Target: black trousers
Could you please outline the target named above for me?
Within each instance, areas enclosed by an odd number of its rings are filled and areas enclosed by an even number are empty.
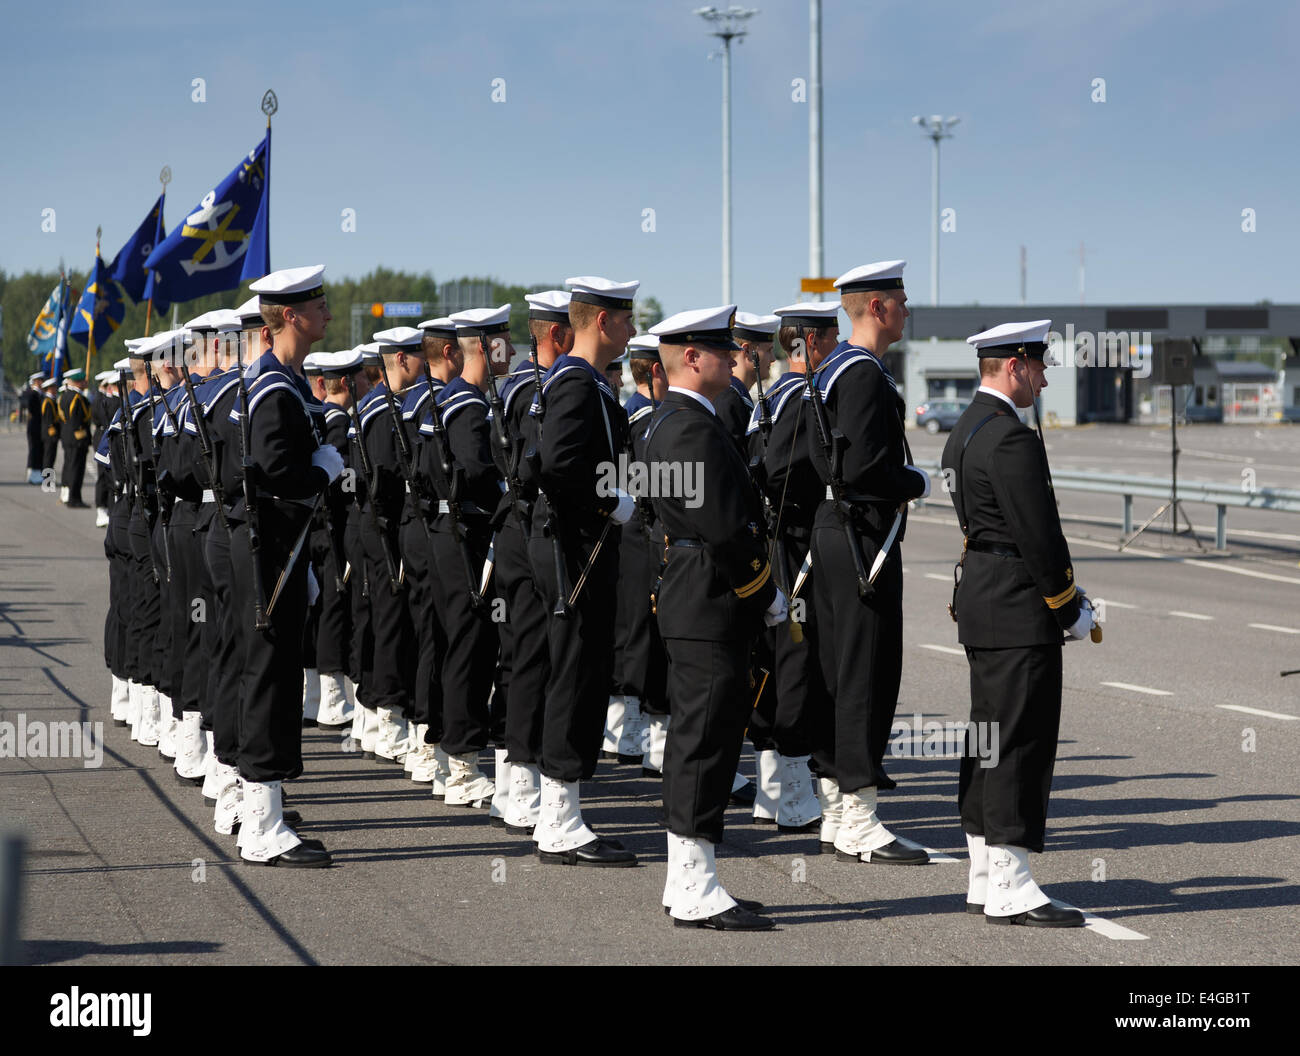
[[[999,649],[966,648],[970,669],[972,727],[968,730],[966,751],[961,761],[958,800],[964,832],[984,836],[988,845],[1019,847],[1042,853],[1061,712],[1062,674],[1062,644],[1053,644]],[[996,766],[982,766],[977,752],[982,741],[986,750],[996,744]]]
[[[901,552],[897,545],[892,548],[868,597],[859,598],[853,563],[843,530],[836,526],[815,528],[813,535],[813,561],[818,583],[815,593],[816,616],[820,630],[818,646],[827,689],[834,704],[834,743],[829,752],[823,745],[816,761],[818,772],[836,777],[842,792],[855,792],[865,787],[894,788],[882,765],[895,713],[901,676],[903,633]],[[869,570],[876,547],[868,536],[860,535],[863,560]]]
[[[407,590],[403,585],[395,596],[392,591],[380,539],[371,530],[367,520],[363,519],[360,529],[370,587],[370,605],[373,640],[373,668],[370,674],[366,705],[375,709],[386,708],[412,718],[415,686],[415,631],[408,603]],[[398,544],[397,523],[390,523],[381,528],[387,533],[395,563],[400,567],[402,552]]]
[[[131,515],[128,527],[128,537],[133,569],[129,594],[127,645],[127,662],[128,677],[138,683],[154,685],[153,665],[155,644],[160,620],[160,598],[158,581],[163,575],[161,567],[155,570],[153,551],[150,537],[152,525],[138,510]]]
[[[351,589],[352,573],[340,591],[338,583],[345,570],[337,566],[328,528],[312,532],[313,565],[316,569],[321,593],[317,606],[316,631],[314,642],[315,667],[323,673],[342,673],[350,670],[349,653],[351,642]],[[339,551],[343,549],[343,525],[339,525]]]
[[[89,443],[83,441],[63,445],[62,486],[69,488],[69,503],[82,503],[81,493],[85,472],[85,466]]]
[[[109,604],[105,619],[104,652],[106,665],[115,676],[124,679],[129,678],[126,667],[126,646],[130,615],[129,605],[133,559],[130,552],[129,529],[129,507],[124,500],[118,500],[110,514],[110,521],[105,533],[105,552],[109,562]]]
[[[200,515],[194,530],[194,541],[200,560],[197,570],[198,584],[194,594],[202,601],[201,610],[203,618],[199,624],[199,650],[203,658],[202,676],[198,689],[198,709],[202,715],[201,728],[206,731],[213,730],[214,699],[213,695],[214,669],[218,662],[219,627],[221,614],[209,565],[208,542],[210,532],[225,534],[225,530],[217,516],[206,517],[206,508]]]
[[[773,680],[776,688],[771,737],[775,748],[784,755],[794,757],[810,755],[817,746],[825,752],[823,760],[833,759],[834,729],[834,705],[822,673],[820,625],[816,616],[817,575],[813,573],[806,578],[794,603],[802,618],[802,642],[795,643],[786,624],[769,630],[773,645],[775,668]],[[786,567],[784,586],[792,590],[808,548],[809,534],[798,536],[787,535],[783,550]]]
[[[349,652],[349,665],[348,674],[354,685],[357,700],[367,708],[374,661],[373,640],[370,605],[370,595],[377,588],[370,578],[360,532],[360,514],[355,505],[350,507],[344,538],[345,557],[352,566],[350,581],[352,631],[352,647]],[[386,575],[379,586],[383,589],[389,589]]]
[[[441,743],[443,732],[443,694],[441,678],[443,658],[447,647],[446,637],[437,613],[437,578],[441,572],[432,564],[433,542],[430,534],[426,533],[419,515],[412,515],[402,524],[400,538],[404,560],[407,602],[413,625],[416,653],[414,668],[413,721],[428,724],[427,743]],[[377,589],[391,591],[385,577]]]
[[[207,665],[206,656],[201,649],[202,625],[207,615],[201,587],[203,558],[194,529],[194,511],[192,506],[188,509],[174,511],[171,537],[173,572],[170,586],[168,611],[164,616],[172,625],[172,635],[168,663],[170,668],[169,679],[174,714],[179,720],[185,711],[199,711]]]
[[[110,472],[101,465],[97,465],[97,472],[94,493],[94,503],[97,508],[106,509],[112,505],[112,482]]]
[[[662,535],[655,537],[653,528],[648,537],[638,512],[622,529],[623,538],[620,550],[618,598],[622,664],[619,674],[619,692],[638,697],[645,709],[657,713],[667,711],[667,659],[649,599],[656,586],[663,549]]]
[[[241,606],[236,606],[233,596],[230,538],[219,522],[209,527],[205,555],[212,584],[216,615],[213,628],[213,642],[207,689],[215,753],[221,764],[237,766],[240,738],[240,715],[239,700],[242,656],[238,655],[242,639],[235,626],[252,628],[254,619],[251,597]],[[239,544],[246,552],[249,539],[245,530]],[[231,530],[234,534],[239,522],[231,521]]]
[[[303,675],[301,644],[306,611],[306,583],[308,562],[299,554],[263,630],[257,630],[251,618],[233,621],[237,639],[236,658],[240,672],[238,769],[243,779],[258,782],[292,779],[302,773],[301,734]],[[309,510],[304,506],[267,501],[259,504],[261,578],[267,608],[290,551]],[[231,548],[231,597],[235,613],[252,613],[255,586],[247,523],[234,530]]]
[[[613,665],[613,644],[617,590],[619,527],[611,524],[598,556],[567,618],[551,618],[547,629],[551,672],[546,687],[541,768],[543,775],[563,783],[589,779],[594,774],[603,737]],[[551,540],[540,530],[546,514],[543,503],[539,502],[529,543],[534,576],[547,612],[553,612],[559,596]],[[575,588],[600,535],[567,530],[562,536],[563,556],[570,590]]]
[[[57,438],[52,439],[46,438],[43,443],[40,468],[43,470],[52,470],[55,465],[59,445]]]
[[[159,599],[159,621],[157,631],[153,639],[151,683],[162,693],[173,697],[172,643],[175,631],[173,585],[181,586],[184,576],[183,565],[172,543],[173,532],[170,526],[164,525],[161,514],[153,526],[151,539],[154,555],[160,575],[158,587]]]
[[[27,430],[27,444],[28,448],[27,463],[27,470],[41,470],[43,466],[44,439],[39,417],[28,417]]]
[[[668,687],[672,718],[669,728],[664,762],[663,793],[668,830],[677,836],[722,841],[724,816],[739,758],[752,698],[748,691],[749,645],[743,641],[706,641],[666,638],[665,644],[669,660]]]
[[[492,693],[498,647],[496,627],[492,620],[492,600],[490,595],[476,610],[471,602],[470,585],[459,546],[451,529],[449,516],[444,514],[435,519],[432,535],[434,562],[439,573],[432,577],[433,603],[447,645],[441,667],[443,714],[442,748],[450,755],[481,751],[489,742],[489,698]],[[475,579],[472,589],[477,590],[491,535],[484,518],[476,518],[474,523],[465,525]]]
[[[498,595],[505,602],[507,618],[510,640],[509,677],[506,688],[505,745],[510,763],[539,764],[541,758],[546,686],[550,665],[547,609],[535,585],[525,537],[515,522],[509,522],[497,532],[495,573]],[[503,656],[506,651],[503,634]]]

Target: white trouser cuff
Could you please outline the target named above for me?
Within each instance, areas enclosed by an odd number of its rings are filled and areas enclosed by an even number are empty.
[[[893,841],[894,837],[882,824],[876,813],[877,789],[873,786],[861,789],[857,793],[844,793],[840,828],[835,840],[836,849],[848,853],[860,855],[884,846]]]
[[[340,673],[332,672],[319,674],[320,693],[317,720],[319,724],[333,727],[342,726],[352,717],[343,677]]]
[[[642,738],[642,726],[643,722],[639,697],[629,695],[624,697],[625,705],[623,731],[618,740],[617,751],[620,756],[636,756],[642,754],[641,742]]]
[[[967,903],[979,905],[986,905],[989,870],[989,855],[984,836],[978,836],[967,833],[965,837],[967,842],[970,861],[968,876],[968,884]]]
[[[140,744],[146,746],[157,746],[160,738],[160,695],[153,686],[142,686],[140,693],[140,714],[137,739]]]
[[[793,827],[801,827],[818,819],[821,813],[813,778],[808,765],[811,756],[789,757],[781,756],[781,769],[780,774],[781,794],[777,816],[778,824]]]
[[[494,791],[489,813],[491,817],[504,819],[510,796],[510,766],[507,762],[507,749],[499,748],[494,750]]]
[[[755,753],[756,759],[756,797],[753,809],[753,818],[765,820],[776,820],[781,792],[780,774],[780,755],[774,750],[764,750]]]
[[[608,700],[607,715],[602,745],[602,750],[606,752],[617,752],[624,729],[625,713],[625,698],[621,695],[611,695]]]
[[[303,719],[314,721],[318,719],[321,696],[321,682],[319,672],[315,669],[304,669],[303,708]]]
[[[541,780],[541,807],[540,818],[534,836],[540,850],[547,852],[561,852],[581,847],[595,839],[595,835],[586,825],[582,817],[578,782],[563,782],[543,776]]]
[[[240,851],[243,858],[250,861],[267,861],[299,845],[302,840],[284,823],[281,796],[281,781],[273,781],[264,783],[244,781],[244,813],[240,835]]]
[[[1020,914],[1047,904],[1050,900],[1032,879],[1029,868],[1029,850],[1020,847],[989,846],[987,850],[989,867],[987,897],[985,901],[985,912],[987,916],[1002,917]]]
[[[216,805],[214,809],[214,828],[219,834],[230,835],[234,830],[234,826],[242,821],[243,801],[243,791],[237,768],[226,764],[216,763]]]
[[[505,815],[506,823],[513,827],[535,827],[539,822],[541,801],[541,775],[537,764],[511,764],[511,781],[510,796]]]
[[[817,795],[822,814],[822,822],[819,839],[821,843],[835,843],[841,825],[843,806],[843,797],[837,781],[833,778],[819,777],[817,781]]]
[[[680,837],[670,832],[667,838],[678,843],[678,857],[677,864],[678,882],[672,894],[673,900],[669,913],[676,919],[697,920],[724,912],[737,904],[718,881],[714,845],[706,840]]]
[[[114,720],[127,720],[130,692],[128,683],[114,674],[112,680],[111,709],[111,715]]]
[[[175,770],[180,776],[191,779],[205,777],[207,766],[207,740],[201,728],[202,717],[200,711],[184,711],[176,746]]]
[[[670,715],[651,714],[644,739],[646,745],[643,764],[646,768],[663,771],[664,759]]]
[[[361,740],[363,752],[369,752],[374,754],[380,730],[380,718],[378,712],[371,708],[363,708],[364,716],[364,722]]]

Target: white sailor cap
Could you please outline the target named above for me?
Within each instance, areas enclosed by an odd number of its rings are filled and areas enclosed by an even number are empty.
[[[322,371],[319,362],[319,357],[324,353],[309,353],[304,359],[302,365],[302,371],[305,376],[310,377],[320,375]]]
[[[253,282],[249,287],[250,291],[259,295],[262,304],[297,305],[324,295],[323,282],[325,265],[311,265],[274,272]]]
[[[1042,360],[1047,348],[1047,335],[1051,325],[1050,319],[1025,322],[1004,323],[967,338],[967,342],[976,348],[979,358],[1005,358],[1021,355]]]
[[[372,340],[377,344],[383,346],[381,350],[386,353],[402,350],[407,350],[419,347],[422,343],[423,331],[415,327],[403,326],[398,326],[374,333]]]
[[[41,383],[41,388],[51,388],[57,386],[59,382],[55,377],[45,378]]]
[[[255,295],[233,310],[243,324],[254,323],[259,329],[263,322],[261,312],[261,301],[259,296]]]
[[[143,342],[132,354],[134,358],[147,358],[154,357],[165,349],[171,349],[175,351],[183,351],[186,345],[192,343],[194,339],[193,332],[183,327],[178,329],[164,331],[142,340]]]
[[[117,380],[117,371],[112,369],[102,371],[95,375],[95,379],[100,385]]]
[[[183,324],[186,329],[198,333],[208,333],[215,332],[217,328],[217,318],[224,313],[227,309],[216,309],[197,316]]]
[[[28,383],[29,386],[36,384],[38,382],[43,380],[45,376],[43,372],[36,372],[29,376]]]
[[[341,377],[361,369],[363,362],[363,355],[360,348],[329,352],[320,352],[309,355],[303,364],[312,363],[315,370],[324,376],[333,377]]]
[[[548,290],[538,293],[526,294],[525,299],[529,306],[529,319],[565,323],[569,323],[569,306],[572,295],[568,291],[556,290]]]
[[[123,342],[129,358],[143,359],[145,354],[140,351],[151,339],[146,337],[126,339]]]
[[[454,337],[456,329],[454,321],[449,317],[440,317],[423,321],[418,324],[418,329],[425,332],[445,337]]]
[[[382,344],[376,341],[372,341],[358,345],[354,351],[358,351],[362,355],[363,364],[378,365]]]
[[[85,375],[83,368],[75,368],[65,372],[62,379],[66,382],[84,380]]]
[[[801,302],[774,309],[774,314],[779,318],[781,326],[801,326],[814,329],[834,327],[838,329],[838,314],[840,307],[840,301],[819,301],[817,302]]]
[[[627,347],[627,359],[632,360],[646,360],[654,362],[660,362],[659,345],[660,341],[659,337],[653,334],[640,334],[629,340]]]
[[[701,344],[735,350],[739,348],[733,340],[732,332],[735,316],[735,304],[730,304],[710,308],[689,310],[675,314],[650,328],[649,332],[659,338],[661,344],[676,345]]]
[[[452,314],[450,318],[455,325],[458,336],[488,336],[508,332],[511,304],[506,304],[496,308],[475,308]]]
[[[757,315],[745,312],[737,312],[734,325],[734,336],[738,339],[760,342],[774,341],[775,333],[780,323],[779,317],[775,315]]]
[[[210,313],[217,334],[226,334],[241,331],[244,327],[244,321],[238,309],[220,309]]]
[[[571,300],[594,304],[604,308],[621,309],[632,309],[635,295],[639,286],[639,281],[618,282],[595,276],[580,276],[566,279],[564,284],[571,288]]]
[[[854,268],[835,280],[834,285],[841,293],[862,292],[880,290],[902,289],[904,285],[903,273],[906,263],[903,259],[873,263]]]
[[[115,373],[130,369],[130,357],[124,357],[114,363],[113,368]]]

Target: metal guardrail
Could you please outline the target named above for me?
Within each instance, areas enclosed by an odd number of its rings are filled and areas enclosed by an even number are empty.
[[[1179,480],[1178,500],[1216,506],[1215,547],[1219,550],[1226,549],[1226,519],[1228,506],[1292,513],[1300,513],[1300,490],[1276,488],[1245,490],[1236,485],[1192,480]],[[1125,476],[1100,473],[1054,470],[1052,474],[1055,489],[1119,495],[1123,497],[1123,534],[1127,537],[1133,534],[1133,501],[1135,497],[1169,500],[1172,488],[1172,479],[1141,476]],[[933,475],[942,475],[941,465],[936,461],[917,464]]]

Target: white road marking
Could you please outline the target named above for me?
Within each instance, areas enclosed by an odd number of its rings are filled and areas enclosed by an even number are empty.
[[[1300,578],[1257,571],[1251,569],[1234,567],[1229,565],[1192,559],[1186,559],[1184,563],[1191,566],[1205,568],[1258,578],[1287,583],[1300,584]]]
[[[930,650],[943,653],[962,656],[966,656],[964,648],[947,646],[935,644],[921,643],[919,647]]]
[[[1052,903],[1060,908],[1073,909],[1083,913],[1085,922],[1085,929],[1094,931],[1108,938],[1116,940],[1148,940],[1147,936],[1102,918],[1057,899],[1051,899]]]
[[[1096,600],[1107,607],[1112,607],[1120,609],[1133,610],[1139,608],[1135,605],[1116,601],[1106,598],[1098,597]]]
[[[1168,615],[1197,620],[1209,621],[1214,619],[1212,616],[1196,613],[1178,610],[1170,610]]]
[[[1290,715],[1238,705],[1224,705],[1220,704],[1215,706],[1223,709],[1236,711],[1259,716],[1291,721],[1300,721],[1300,716]]]
[[[1151,695],[1164,696],[1173,695],[1172,691],[1168,691],[1122,682],[1104,681],[1100,684],[1107,686]]]
[[[901,836],[896,836],[897,841],[907,847],[925,850],[931,862],[946,864],[952,864],[959,863],[959,859],[949,855],[937,851],[911,840]]]
[[[1300,629],[1268,624],[1258,623],[1251,623],[1247,625],[1251,628],[1272,631],[1289,634],[1300,634]]]
[[[931,573],[926,573],[924,578],[950,583],[951,581],[951,576],[947,575]]]

